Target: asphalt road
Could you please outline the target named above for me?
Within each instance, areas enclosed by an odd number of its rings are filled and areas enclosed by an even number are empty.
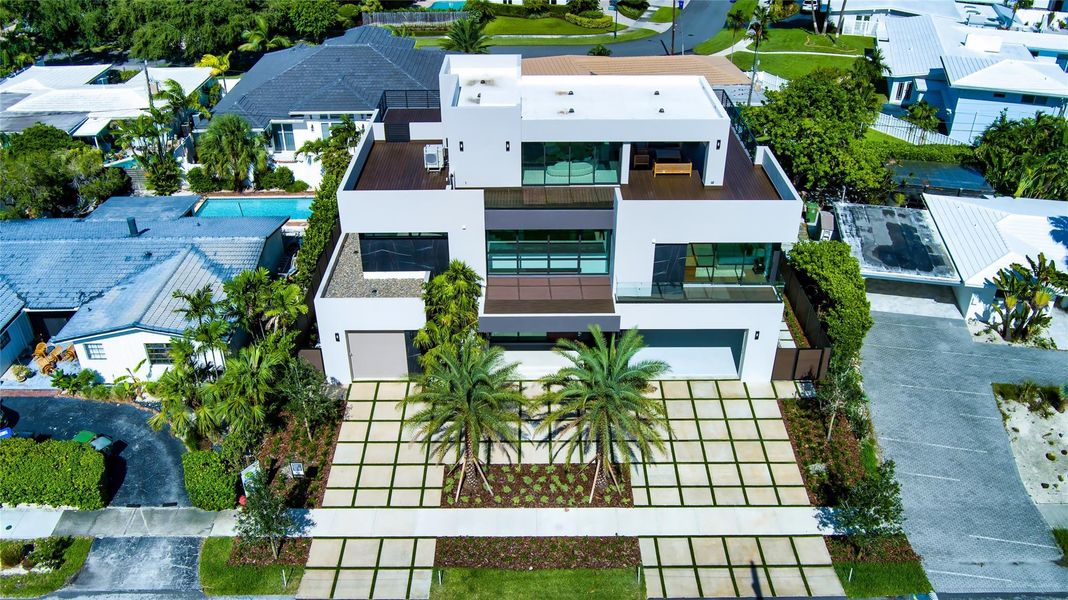
[[[141,505],[146,506],[159,506],[171,504],[190,506],[184,486],[181,459],[184,449],[182,444],[166,431],[154,432],[146,423],[150,413],[125,405],[88,401],[62,397],[6,397],[3,402],[4,410],[15,431],[49,435],[54,439],[71,439],[78,431],[88,430],[111,437],[116,443],[116,452],[106,461],[112,491],[111,506]]]
[[[675,41],[677,53],[685,52],[690,53],[693,46],[718,33],[723,27],[728,12],[733,4],[733,0],[692,0],[679,14]],[[667,32],[638,40],[607,45],[612,51],[613,56],[665,55],[671,47],[671,30]],[[593,45],[541,46],[520,46],[490,46],[490,52],[496,54],[521,54],[526,57],[569,55],[585,55]]]
[[[1057,563],[1061,555],[1046,523],[1023,487],[990,383],[1034,380],[1040,383],[1060,383],[1068,380],[1068,353],[974,342],[962,320],[874,311],[875,325],[866,338],[863,351],[863,370],[876,433],[885,455],[895,461],[906,514],[905,531],[922,560],[937,593],[1068,593],[1068,571]]]

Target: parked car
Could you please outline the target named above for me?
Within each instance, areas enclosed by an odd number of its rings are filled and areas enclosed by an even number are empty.
[[[72,438],[74,441],[89,445],[94,449],[104,454],[110,454],[114,446],[113,440],[109,436],[102,435],[86,430],[82,430]]]

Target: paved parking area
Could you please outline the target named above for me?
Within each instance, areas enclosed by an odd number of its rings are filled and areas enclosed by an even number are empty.
[[[864,345],[863,370],[875,428],[886,456],[895,460],[907,517],[905,530],[920,555],[937,592],[1068,592],[1068,570],[1056,564],[1061,555],[1047,526],[1022,486],[990,382],[1018,382],[1029,378],[1043,383],[1062,383],[1068,379],[1068,353],[988,344],[973,341],[962,320],[875,312],[875,324]]]
[[[176,593],[187,594],[192,590],[199,590],[198,557],[202,539],[187,537],[144,537],[100,538],[94,540],[85,564],[68,587],[63,589],[66,595],[96,592],[152,593]]]
[[[131,406],[61,397],[4,397],[3,404],[7,416],[16,422],[13,426],[16,432],[29,432],[48,435],[55,439],[70,439],[81,430],[89,430],[110,436],[116,442],[117,454],[108,459],[108,475],[118,487],[111,501],[111,506],[125,506],[129,505],[158,506],[166,505],[191,506],[184,485],[181,457],[185,450],[182,444],[167,431],[154,432],[146,423],[150,414]]]

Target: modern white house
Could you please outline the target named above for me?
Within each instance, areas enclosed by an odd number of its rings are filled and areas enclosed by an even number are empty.
[[[97,370],[108,383],[145,361],[139,376],[153,380],[168,368],[171,337],[180,336],[189,323],[178,311],[182,304],[172,296],[176,290],[188,293],[209,285],[219,295],[223,282],[240,272],[261,266],[274,270],[283,255],[282,227],[285,217],[223,217],[205,218],[185,216],[197,197],[170,197],[143,199],[140,209],[121,210],[132,205],[120,197],[116,210],[103,211],[94,219],[41,219],[0,221],[0,364],[0,375],[38,341],[65,347],[73,344],[80,366]]]
[[[394,36],[382,27],[363,26],[351,29],[341,36],[325,40],[321,45],[299,45],[265,54],[224,97],[213,110],[214,114],[236,114],[248,121],[252,128],[268,135],[270,157],[275,164],[290,168],[298,178],[317,188],[321,178],[321,164],[313,157],[296,153],[306,141],[328,138],[331,125],[341,122],[342,115],[351,117],[362,125],[368,123],[386,90],[405,90],[412,101],[422,97],[422,106],[436,106],[437,75],[443,56],[441,52],[430,50],[416,50],[414,39]]]
[[[440,71],[440,108],[420,111],[393,105],[376,114],[337,193],[342,234],[314,300],[327,376],[341,380],[406,376],[415,369],[412,335],[426,323],[420,285],[455,260],[464,261],[485,279],[478,327],[532,378],[555,370],[563,361],[550,350],[560,338],[583,339],[590,324],[611,332],[639,328],[647,345],[641,357],[668,360],[674,377],[770,379],[784,305],[775,284],[780,252],[796,240],[801,200],[769,149],[744,146],[733,131],[732,114],[704,77],[697,75],[523,75],[520,56],[447,55]]]
[[[37,123],[54,126],[99,148],[109,143],[109,125],[114,121],[132,118],[145,114],[150,105],[149,93],[157,94],[167,80],[175,80],[188,95],[200,89],[204,94],[213,81],[210,68],[193,67],[141,68],[127,69],[111,64],[65,66],[32,66],[0,82],[0,132],[16,133]]]
[[[978,28],[960,24],[950,20],[927,15],[889,20],[885,23],[886,37],[877,41],[890,70],[887,79],[890,103],[903,106],[924,101],[938,108],[940,117],[945,123],[949,137],[970,143],[1004,112],[1009,119],[1032,117],[1038,112],[1064,116],[1068,99],[1068,35]]]

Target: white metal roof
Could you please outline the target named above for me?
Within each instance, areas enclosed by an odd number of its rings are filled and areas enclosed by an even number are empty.
[[[1068,269],[1068,203],[1062,201],[1003,197],[993,198],[969,198],[924,194],[931,215],[961,277],[966,285],[977,287],[982,286],[1000,270],[1014,263],[1026,264],[1026,257],[1035,257],[1041,252],[1062,270]]]
[[[943,61],[948,79],[953,86],[958,88],[1003,91],[1061,97],[1068,97],[1068,75],[1057,64],[1026,60],[955,56],[945,56]]]
[[[76,87],[88,84],[110,68],[112,64],[98,64],[94,65],[60,66],[32,66],[13,76],[0,81],[0,91],[6,92],[47,90]]]

